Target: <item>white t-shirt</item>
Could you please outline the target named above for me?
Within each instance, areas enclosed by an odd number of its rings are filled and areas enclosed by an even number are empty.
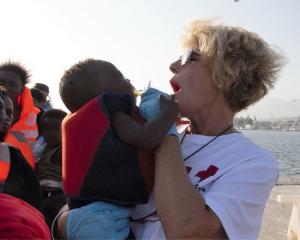
[[[278,164],[272,154],[256,145],[241,133],[234,133],[219,137],[193,156],[185,161],[185,165],[189,176],[192,183],[200,194],[204,197],[206,204],[213,210],[220,220],[227,234],[230,239],[257,239],[260,229],[264,207],[271,190],[278,178]],[[160,221],[153,221],[140,224],[132,224],[132,228],[137,239],[165,239],[162,226]],[[187,135],[181,145],[182,154],[184,158],[195,151],[213,138],[212,137],[193,134]],[[138,205],[135,209],[132,216],[135,220],[141,218],[155,211],[153,193],[147,204]],[[155,220],[158,216],[151,216],[148,220]]]

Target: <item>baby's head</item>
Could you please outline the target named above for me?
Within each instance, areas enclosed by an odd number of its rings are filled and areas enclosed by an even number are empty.
[[[112,63],[105,61],[101,60],[87,59],[88,60],[81,61],[73,66],[68,70],[65,73],[61,79],[59,89],[60,95],[66,107],[72,112],[76,111],[90,100],[99,95],[105,92],[118,92],[127,93],[133,96],[134,94],[133,92],[134,90],[129,80],[125,79],[123,75]]]

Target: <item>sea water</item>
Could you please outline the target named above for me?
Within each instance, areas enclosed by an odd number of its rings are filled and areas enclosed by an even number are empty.
[[[272,152],[273,154],[279,160],[280,175],[284,176],[285,175],[300,175],[300,131],[274,131],[252,130],[243,130],[242,132],[248,137],[252,139],[256,144]]]

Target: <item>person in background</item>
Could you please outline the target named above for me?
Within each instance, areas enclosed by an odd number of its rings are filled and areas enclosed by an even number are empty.
[[[35,88],[41,91],[44,96],[46,99],[46,101],[42,103],[41,108],[45,111],[47,111],[53,108],[50,100],[49,91],[49,87],[45,84],[41,83],[37,83],[34,85],[34,89]]]
[[[7,90],[4,86],[0,85],[0,136],[2,143],[7,132],[11,126],[13,122],[13,113],[14,115],[13,104],[11,98]]]
[[[50,226],[54,218],[62,207],[62,206],[66,204],[66,198],[64,195],[62,188],[62,153],[61,130],[61,123],[67,114],[67,113],[61,110],[57,109],[52,109],[43,113],[41,120],[41,135],[45,140],[47,146],[43,152],[39,162],[37,162],[37,166],[36,171],[38,175],[42,192],[42,211],[45,217],[48,226]]]
[[[47,144],[44,139],[41,135],[40,123],[40,119],[42,115],[44,112],[43,105],[46,104],[47,100],[46,96],[45,95],[42,91],[37,88],[32,88],[30,89],[34,104],[34,106],[39,108],[41,110],[40,111],[37,116],[37,123],[38,127],[39,135],[37,138],[36,142],[34,145],[32,150],[36,161],[37,162],[39,161],[42,154],[47,145]]]
[[[8,62],[0,65],[0,84],[4,86],[8,91],[12,99],[14,107],[14,119],[12,129],[20,132],[24,135],[26,139],[30,141],[35,142],[36,138],[38,135],[36,120],[36,116],[39,111],[35,106],[34,108],[32,97],[29,89],[25,86],[29,81],[30,74],[24,67],[17,63]]]
[[[47,101],[47,99],[45,95],[40,90],[36,88],[32,88],[30,89],[33,101],[34,106],[37,107],[42,111],[44,111],[43,106]]]
[[[3,86],[0,86],[0,185],[1,193],[5,193],[19,198],[25,201],[39,210],[41,207],[41,200],[40,187],[38,179],[36,175],[19,150],[13,147],[3,143],[4,138],[13,121],[13,104],[8,92]]]
[[[278,73],[284,63],[282,56],[278,53],[266,42],[256,34],[240,28],[225,26],[213,20],[195,20],[190,25],[183,41],[186,52],[181,58],[170,65],[170,70],[174,75],[170,81],[179,110],[180,114],[191,121],[190,127],[179,135],[179,139],[170,135],[165,137],[156,151],[155,180],[154,191],[147,204],[138,206],[132,216],[136,220],[140,220],[137,224],[133,224],[133,229],[137,239],[186,239],[190,238],[205,239],[257,239],[261,224],[264,207],[270,192],[278,177],[278,162],[271,153],[259,147],[233,127],[233,119],[236,114],[259,100],[268,93],[269,89],[273,87]],[[153,112],[153,108],[148,108],[145,103],[143,109],[150,118]]]
[[[36,117],[40,110],[38,108],[34,107],[32,97],[29,89],[25,86],[29,80],[29,74],[27,70],[19,64],[10,62],[0,64],[0,84],[6,88],[10,95],[13,103],[14,111],[14,116],[13,123],[6,135],[4,141],[9,144],[19,149],[30,165],[34,168],[35,166],[35,159],[31,148],[34,144],[38,135],[38,129],[36,121]]]
[[[20,199],[6,194],[0,193],[0,239],[30,239],[34,240],[47,239],[51,239],[49,228],[46,224],[42,214],[39,211]]]

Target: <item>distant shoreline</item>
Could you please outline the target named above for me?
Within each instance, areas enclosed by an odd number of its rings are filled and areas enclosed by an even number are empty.
[[[236,128],[237,130],[246,131],[263,131],[278,132],[300,132],[300,130],[287,130],[271,129],[250,129],[240,128]]]
[[[300,185],[300,174],[298,175],[283,175],[279,176],[279,178],[276,184],[277,185]]]

